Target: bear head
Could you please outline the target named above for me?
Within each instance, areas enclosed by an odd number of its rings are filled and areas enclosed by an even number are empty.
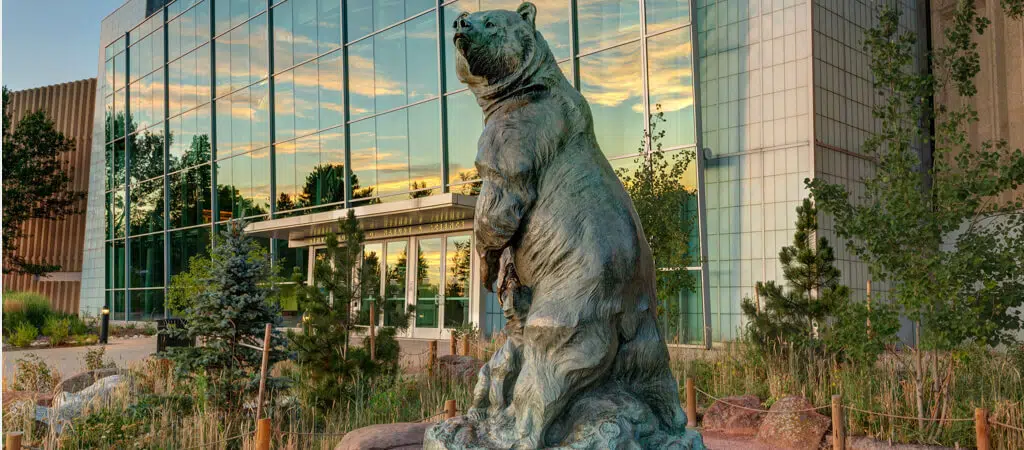
[[[553,63],[553,56],[535,26],[536,8],[532,3],[524,2],[515,11],[495,10],[461,14],[454,20],[453,27],[455,32],[453,41],[456,51],[456,73],[459,79],[472,88],[488,87],[493,90],[502,86],[512,87],[531,77],[542,66],[548,62]]]

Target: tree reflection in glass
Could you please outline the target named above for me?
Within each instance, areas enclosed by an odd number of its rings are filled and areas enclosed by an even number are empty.
[[[469,323],[469,307],[471,272],[471,239],[469,235],[447,237],[445,287],[444,320],[444,328],[456,328]]]

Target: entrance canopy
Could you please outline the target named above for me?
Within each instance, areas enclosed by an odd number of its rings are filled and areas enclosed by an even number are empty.
[[[451,193],[393,202],[367,205],[351,208],[366,234],[366,241],[395,236],[409,236],[467,229],[471,229],[476,197]],[[347,217],[348,208],[252,223],[246,227],[246,233],[254,236],[289,240],[289,248],[322,244],[328,232],[338,232],[338,220]]]

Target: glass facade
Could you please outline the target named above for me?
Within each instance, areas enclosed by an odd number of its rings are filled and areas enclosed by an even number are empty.
[[[170,277],[186,269],[189,258],[205,251],[220,223],[240,217],[254,223],[361,205],[380,204],[450,193],[474,195],[480,188],[473,162],[484,119],[472,95],[455,77],[451,23],[460,13],[488,9],[516,9],[518,0],[178,0],[169,3],[107,45],[104,51],[106,300],[117,318],[145,319],[164,316],[163,303]],[[600,145],[615,167],[634,167],[652,151],[694,154],[697,142],[690,0],[536,0],[538,25],[563,72],[590,102]],[[472,242],[468,232],[368,242],[363,259],[375,266],[381,290],[368,290],[363,297],[384,299],[384,323],[390,323],[411,298],[417,327],[453,328],[472,321]],[[661,318],[672,342],[702,343],[702,302],[699,290],[677,294],[659,309],[673,316]],[[315,249],[290,247],[286,239],[267,241],[275,262],[306,281]],[[664,135],[651,145],[651,115],[662,113],[658,128]],[[486,322],[502,313],[482,299]],[[686,185],[697,191],[696,168],[687,173]],[[406,270],[408,256],[418,259],[417,270]],[[282,305],[286,311],[298,314],[297,305]],[[688,269],[701,278],[698,262]],[[696,216],[696,206],[682,213]]]

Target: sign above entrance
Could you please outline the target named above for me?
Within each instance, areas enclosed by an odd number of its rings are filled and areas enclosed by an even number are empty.
[[[449,193],[440,195],[394,202],[361,206],[352,209],[366,234],[366,240],[463,230],[472,228],[476,197]],[[289,240],[289,247],[295,247],[322,244],[328,232],[337,231],[338,220],[347,216],[347,208],[299,216],[289,217],[248,224],[246,232],[255,236]]]

